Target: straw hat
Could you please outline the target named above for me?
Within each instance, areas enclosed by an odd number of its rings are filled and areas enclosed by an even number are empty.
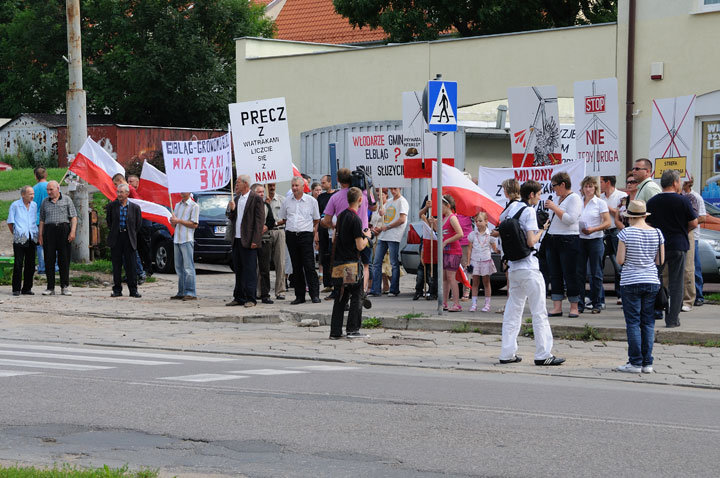
[[[628,217],[644,217],[650,215],[646,210],[646,205],[644,201],[636,200],[632,200],[627,208],[625,215]]]

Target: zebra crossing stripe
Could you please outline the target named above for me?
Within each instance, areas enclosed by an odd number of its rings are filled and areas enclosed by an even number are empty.
[[[14,360],[8,359],[0,359],[0,365],[5,365],[23,367],[68,370],[85,371],[111,369],[115,367],[104,366],[84,365],[77,364],[58,363],[35,361]]]
[[[137,365],[174,365],[180,362],[155,361],[117,358],[88,356],[82,355],[75,355],[35,352],[12,351],[8,350],[0,350],[0,355],[45,358],[58,358],[66,360],[72,360],[92,362],[100,362]]]
[[[220,374],[216,374],[208,373],[206,374],[201,374],[181,376],[169,377],[162,377],[158,379],[163,380],[168,380],[190,382],[204,382],[223,381],[239,379],[246,378],[250,377],[240,375]]]
[[[260,375],[267,376],[275,375],[298,374],[303,374],[308,372],[297,370],[292,370],[270,369],[258,369],[254,370],[247,370],[231,371],[227,373],[236,374]]]
[[[315,365],[311,366],[293,367],[293,368],[306,370],[323,371],[342,371],[359,369],[362,367],[344,366],[322,365]]]
[[[71,347],[22,344],[0,343],[0,348],[7,349],[16,349],[35,350],[56,352],[82,353],[86,354],[116,356],[139,357],[151,358],[163,360],[178,360],[204,362],[217,362],[232,361],[236,360],[235,358],[221,357],[212,357],[202,356],[159,353],[139,352],[133,351],[98,349]]]
[[[27,375],[40,374],[41,372],[18,371],[10,370],[0,370],[0,377],[2,378],[6,377],[19,376]]]

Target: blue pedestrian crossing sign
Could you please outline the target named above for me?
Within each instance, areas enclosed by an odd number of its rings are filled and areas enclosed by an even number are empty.
[[[427,109],[428,129],[432,132],[444,132],[457,131],[457,82],[446,81],[442,80],[436,81],[428,81],[428,94]]]

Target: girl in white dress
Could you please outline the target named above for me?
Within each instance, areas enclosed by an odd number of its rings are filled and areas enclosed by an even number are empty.
[[[476,229],[468,235],[469,247],[469,252],[472,270],[472,305],[469,311],[473,312],[477,310],[477,298],[480,278],[482,278],[485,294],[485,301],[484,306],[481,310],[486,313],[490,310],[491,296],[491,291],[490,276],[497,271],[490,253],[498,251],[497,244],[497,239],[491,235],[487,228],[488,224],[487,214],[484,212],[479,212],[475,218]]]

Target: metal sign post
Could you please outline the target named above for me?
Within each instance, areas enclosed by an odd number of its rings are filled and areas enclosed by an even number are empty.
[[[441,136],[446,132],[452,132],[457,131],[457,82],[442,81],[442,75],[437,74],[435,80],[429,81],[423,95],[423,113],[428,124],[429,131],[436,135],[437,151],[436,165],[437,183],[436,206],[438,219],[437,224],[438,250],[437,259],[438,277],[436,278],[438,286],[438,315],[443,315],[443,305],[444,293],[443,280],[445,272],[443,268],[443,217],[442,210],[443,204],[442,197],[443,193],[442,184],[442,165]]]

